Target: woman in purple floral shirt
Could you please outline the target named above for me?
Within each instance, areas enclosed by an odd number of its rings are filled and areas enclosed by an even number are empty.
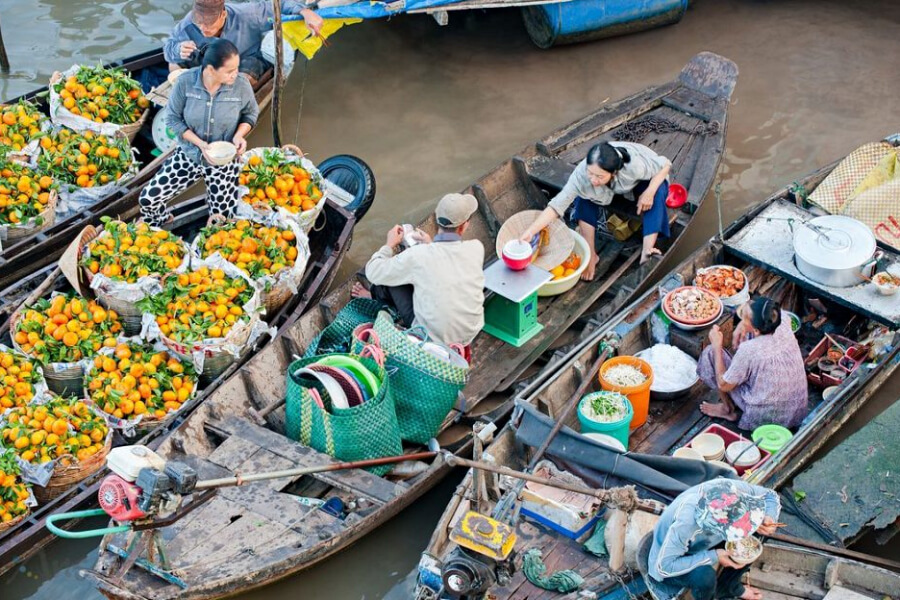
[[[742,318],[733,335],[734,356],[723,349],[723,335],[716,325],[709,333],[710,345],[704,350],[698,363],[697,372],[702,381],[719,392],[720,403],[703,403],[700,410],[706,415],[731,421],[739,420],[740,429],[751,430],[763,424],[777,424],[789,428],[798,426],[808,412],[808,395],[806,373],[799,345],[790,327],[790,319],[783,314],[778,303],[766,297],[759,297],[741,306],[737,314]]]

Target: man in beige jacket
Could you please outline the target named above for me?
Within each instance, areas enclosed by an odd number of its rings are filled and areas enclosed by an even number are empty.
[[[484,277],[483,273],[484,249],[480,241],[461,239],[469,225],[469,220],[477,209],[477,200],[470,194],[448,194],[441,199],[435,211],[439,231],[433,240],[423,232],[417,232],[417,244],[398,253],[404,234],[402,226],[396,225],[388,232],[386,244],[373,254],[366,266],[365,275],[372,285],[371,296],[396,308],[405,326],[421,325],[433,340],[446,345],[456,343],[468,346],[484,325]],[[359,285],[353,290],[356,296],[370,295]]]

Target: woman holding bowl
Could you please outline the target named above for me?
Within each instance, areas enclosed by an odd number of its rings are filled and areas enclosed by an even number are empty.
[[[251,85],[246,78],[239,77],[240,56],[234,44],[226,40],[217,40],[207,46],[200,66],[189,70],[179,77],[172,89],[167,106],[167,126],[177,136],[177,147],[150,182],[142,189],[139,199],[142,220],[152,226],[161,226],[172,220],[166,203],[202,178],[206,183],[210,217],[216,215],[231,216],[237,197],[238,180],[241,164],[233,159],[225,165],[217,165],[209,153],[210,143],[225,140],[234,144],[238,157],[246,150],[247,144],[245,138],[257,121],[259,110]]]
[[[604,142],[590,148],[585,159],[578,164],[565,185],[520,238],[529,243],[533,237],[557,218],[563,217],[567,209],[574,203],[573,218],[577,221],[579,232],[590,244],[591,254],[588,265],[581,278],[587,281],[593,280],[598,259],[595,236],[601,209],[611,203],[615,195],[622,195],[632,192],[636,203],[635,213],[642,217],[643,237],[641,263],[647,262],[651,256],[661,252],[655,247],[658,235],[669,236],[668,214],[665,203],[668,193],[668,177],[672,163],[645,145],[626,142]]]

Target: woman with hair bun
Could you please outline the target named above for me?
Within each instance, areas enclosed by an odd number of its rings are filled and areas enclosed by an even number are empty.
[[[668,214],[665,203],[668,193],[668,177],[672,163],[645,145],[626,142],[603,142],[590,148],[585,158],[576,167],[563,188],[550,202],[547,207],[521,237],[522,241],[528,241],[557,218],[563,217],[567,209],[574,203],[573,218],[577,221],[579,232],[588,242],[592,249],[588,266],[582,275],[583,280],[589,281],[594,278],[596,265],[599,259],[596,250],[596,230],[600,216],[601,207],[609,205],[615,196],[632,193],[636,202],[636,213],[642,217],[643,238],[641,264],[647,262],[651,256],[661,252],[655,247],[658,235],[669,236]]]
[[[247,148],[245,137],[256,123],[260,111],[249,80],[239,76],[240,56],[235,45],[228,40],[218,39],[207,46],[200,66],[189,70],[178,78],[170,94],[167,106],[167,126],[177,137],[177,147],[150,182],[141,190],[139,201],[142,220],[152,226],[162,226],[172,220],[166,203],[202,178],[206,184],[210,218],[216,215],[230,217],[237,201],[238,181],[241,165],[236,159],[226,165],[214,165],[207,153],[211,143],[218,141],[228,141],[235,145],[238,158]]]
[[[806,374],[800,348],[790,326],[790,320],[775,301],[765,297],[759,297],[741,306],[738,312],[741,321],[735,328],[732,338],[733,356],[723,348],[723,333],[714,325],[709,334],[710,345],[701,354],[697,369],[698,376],[710,388],[718,390],[720,403],[702,402],[700,409],[706,415],[731,421],[739,420],[740,429],[751,430],[763,424],[776,424],[789,428],[799,425],[808,412],[808,391]]]

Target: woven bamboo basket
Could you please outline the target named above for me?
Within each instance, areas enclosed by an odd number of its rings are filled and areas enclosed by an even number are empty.
[[[274,315],[292,296],[292,292],[286,281],[279,281],[268,292],[261,292],[261,300],[268,316]]]
[[[63,397],[80,395],[82,391],[83,370],[80,365],[59,369],[54,369],[54,365],[67,364],[71,363],[51,363],[42,366],[46,383],[49,390],[58,395]],[[34,359],[31,354],[24,351],[14,338],[14,333],[22,316],[21,307],[13,313],[10,322],[10,335],[14,348],[19,352]]]
[[[149,109],[145,109],[140,118],[134,123],[126,125],[122,125],[120,131],[126,135],[130,143],[132,143],[139,132],[147,121],[150,111]]]
[[[111,430],[107,437],[104,447],[101,451],[84,461],[76,461],[65,467],[57,465],[50,480],[46,486],[33,486],[33,492],[35,497],[40,504],[48,503],[62,494],[67,490],[100,470],[105,464],[106,457],[110,452],[112,445],[112,435]]]
[[[123,325],[124,333],[130,337],[140,333],[143,312],[136,306],[136,302],[131,302],[122,300],[105,290],[101,289],[92,290],[97,299],[106,309],[115,311]],[[94,275],[88,268],[80,266],[84,278],[90,287],[93,281]],[[88,240],[79,248],[78,259],[79,265],[84,251],[89,243],[102,235],[102,231]],[[182,248],[186,258],[189,254],[189,250],[182,239]],[[155,231],[158,228],[150,228]]]
[[[13,528],[17,525],[23,521],[29,516],[31,512],[29,508],[25,513],[6,522],[0,522],[0,534],[8,530]]]
[[[47,205],[38,217],[43,220],[39,225],[33,219],[26,223],[18,225],[4,225],[0,226],[0,240],[4,247],[15,243],[20,240],[35,234],[54,225],[56,218],[56,208],[58,200],[58,195],[55,189],[50,192],[50,197]]]
[[[176,341],[172,340],[164,335],[160,336],[162,343],[172,352],[185,362],[192,362],[194,351],[202,351],[204,355],[203,369],[199,376],[201,382],[208,383],[217,377],[249,350],[246,346],[252,327],[249,326],[238,336],[227,341],[229,345],[233,344],[242,347],[238,358],[225,349],[226,341],[210,344],[193,344],[188,346]],[[259,318],[258,315],[252,315],[250,325]]]
[[[322,192],[322,196],[316,206],[312,209],[296,213],[289,213],[289,218],[298,223],[303,232],[308,234],[314,226],[319,216],[324,209],[327,197],[327,184],[325,180],[314,166],[311,174],[318,175]],[[265,203],[256,201],[251,201],[249,204],[255,212],[265,216],[278,212]],[[289,152],[301,158],[305,156],[301,149],[295,145],[291,144],[286,144],[281,147],[284,152]]]

